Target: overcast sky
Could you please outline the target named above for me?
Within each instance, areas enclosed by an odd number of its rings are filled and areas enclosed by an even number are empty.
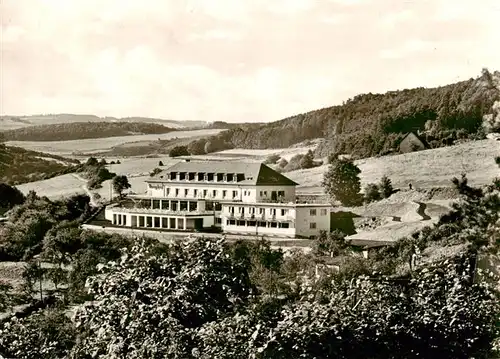
[[[147,116],[179,120],[272,121],[295,114],[340,103],[357,94],[423,86],[427,87],[445,84],[478,76],[483,67],[500,70],[500,0],[145,0],[0,0],[1,34],[0,113],[14,115],[49,113],[82,113],[103,116]]]

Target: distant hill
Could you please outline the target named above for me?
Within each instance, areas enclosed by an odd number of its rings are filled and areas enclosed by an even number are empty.
[[[133,135],[154,134],[161,134],[175,131],[175,129],[158,124],[153,123],[135,122],[70,122],[72,123],[54,124],[27,127],[4,131],[3,136],[6,141],[61,141],[76,140],[92,138],[101,138]]]
[[[190,128],[197,128],[204,127],[208,124],[204,121],[180,121],[140,117],[127,117],[123,118],[107,117],[99,117],[94,115],[82,114],[49,114],[45,115],[15,116],[0,116],[0,130],[8,130],[32,126],[52,124],[58,124],[80,122],[135,122],[160,124],[172,128],[181,128],[185,129]]]
[[[75,172],[79,164],[79,160],[69,159],[62,157],[23,149],[18,147],[5,146],[0,143],[0,182],[4,182],[8,184],[13,185],[46,179],[68,173]]]
[[[222,121],[213,121],[215,122],[208,123],[205,127],[205,128],[218,129],[230,129],[249,126],[256,126],[263,125],[263,123],[230,123]]]
[[[362,158],[396,152],[403,137],[410,131],[421,132],[423,138],[434,148],[450,145],[459,140],[484,138],[483,125],[483,117],[495,111],[500,112],[500,72],[491,73],[484,69],[481,77],[435,88],[419,88],[388,92],[384,94],[367,94],[359,95],[342,104],[293,116],[279,121],[265,124],[240,126],[230,129],[210,138],[211,146],[217,150],[232,148],[247,148],[251,149],[284,148],[309,139],[322,138],[322,143],[317,150],[317,156],[325,156],[332,152],[351,154],[358,158]]]

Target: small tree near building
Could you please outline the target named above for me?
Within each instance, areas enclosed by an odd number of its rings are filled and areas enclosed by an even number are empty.
[[[158,166],[160,167],[164,166],[163,162],[161,160],[158,162]]]
[[[347,247],[345,240],[345,234],[339,230],[335,230],[329,233],[325,231],[320,231],[319,235],[315,239],[313,247],[313,254],[320,256],[327,256],[334,257],[340,255]]]
[[[121,197],[122,197],[122,192],[126,189],[132,188],[128,180],[127,176],[123,175],[118,175],[113,178],[112,182],[114,191]]]
[[[163,171],[159,168],[155,168],[151,173],[150,171],[150,177],[153,177],[162,172]]]
[[[361,204],[363,200],[361,193],[360,195],[361,185],[359,175],[361,171],[354,163],[351,159],[346,158],[338,159],[339,158],[333,160],[323,178],[322,185],[325,189],[326,193],[330,196],[332,201],[337,200],[346,206],[356,206]]]

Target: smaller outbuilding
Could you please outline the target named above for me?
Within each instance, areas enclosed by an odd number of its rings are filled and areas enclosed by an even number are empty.
[[[426,141],[417,134],[413,132],[410,132],[404,137],[399,146],[399,151],[402,153],[406,153],[424,150],[429,148],[429,147]]]

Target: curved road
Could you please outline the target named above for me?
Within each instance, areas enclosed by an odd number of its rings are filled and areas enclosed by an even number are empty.
[[[90,203],[93,207],[97,207],[98,205],[98,204],[95,199],[94,195],[90,190],[87,185],[87,180],[86,180],[78,174],[74,173],[71,173],[72,176],[83,182],[83,184],[81,187],[86,193],[90,198]]]

